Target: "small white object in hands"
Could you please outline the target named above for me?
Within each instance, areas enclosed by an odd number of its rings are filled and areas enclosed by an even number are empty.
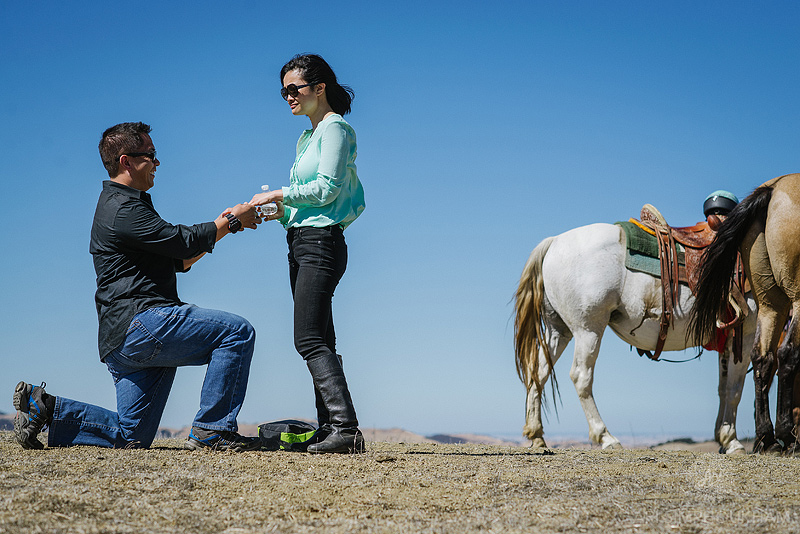
[[[257,207],[257,211],[261,217],[264,217],[275,214],[278,211],[277,204],[273,202],[274,203],[268,203]],[[269,191],[269,185],[262,185],[261,188],[263,192]]]

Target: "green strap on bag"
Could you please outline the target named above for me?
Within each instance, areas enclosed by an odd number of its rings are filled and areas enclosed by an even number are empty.
[[[261,424],[258,428],[258,437],[262,440],[262,450],[284,450],[305,452],[309,444],[313,443],[314,437],[318,430],[316,427],[309,423],[297,420],[283,420]]]

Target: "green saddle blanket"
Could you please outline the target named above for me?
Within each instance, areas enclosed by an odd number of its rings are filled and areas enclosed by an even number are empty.
[[[623,228],[626,236],[626,257],[625,262],[626,268],[633,270],[647,273],[660,278],[661,274],[660,261],[658,255],[658,244],[655,236],[647,232],[637,225],[628,221],[622,221],[613,223]],[[684,248],[681,244],[676,243],[678,253],[679,265],[685,265],[684,252]]]

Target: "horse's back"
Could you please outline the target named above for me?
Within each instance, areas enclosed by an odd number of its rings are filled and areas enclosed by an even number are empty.
[[[790,174],[782,175],[764,182],[760,187],[769,187],[774,189],[772,190],[778,189],[780,182],[780,188],[786,190],[791,189],[800,190],[800,174],[796,173],[792,173]]]
[[[623,229],[618,225],[603,223],[597,223],[575,228],[558,235],[551,244],[544,262],[543,269],[546,281],[549,273],[551,278],[564,278],[558,274],[568,275],[568,279],[579,273],[580,278],[590,283],[591,279],[599,277],[607,279],[609,274],[613,274],[615,278],[619,278],[620,269],[624,269],[625,249],[625,239]],[[612,273],[606,272],[611,267]]]
[[[618,260],[620,249],[624,252],[625,240],[623,230],[619,225],[606,223],[595,223],[569,230],[557,236],[553,245],[559,247],[568,247],[576,254],[591,254],[612,255]]]

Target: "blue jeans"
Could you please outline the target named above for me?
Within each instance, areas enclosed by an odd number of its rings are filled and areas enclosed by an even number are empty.
[[[48,446],[90,445],[108,447],[150,447],[156,434],[176,372],[176,367],[208,365],[201,393],[200,406],[192,425],[201,428],[214,430],[237,431],[237,416],[244,400],[255,341],[255,331],[248,321],[234,314],[187,305],[152,308],[136,315],[131,323],[124,342],[104,359],[114,380],[117,399],[117,412],[62,397],[57,397],[52,421],[49,425]]]

